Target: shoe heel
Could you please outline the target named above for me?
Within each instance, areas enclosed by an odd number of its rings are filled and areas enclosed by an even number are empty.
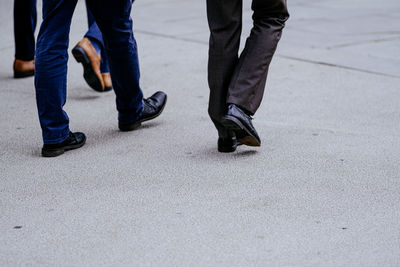
[[[27,77],[34,76],[34,71],[22,72],[16,72],[18,71],[14,72],[14,78],[25,78]]]
[[[72,53],[75,59],[78,63],[90,64],[90,61],[86,53],[83,48],[77,46],[72,49]]]
[[[43,150],[42,148],[42,156],[45,157],[56,157],[63,154],[65,151],[64,149],[56,150]]]
[[[141,126],[141,122],[136,122],[136,123],[124,125],[125,124],[119,124],[119,127],[120,131],[125,132],[131,131],[135,130]]]
[[[72,49],[72,54],[77,62],[82,64],[84,72],[83,76],[85,80],[91,88],[98,92],[105,92],[101,79],[95,72],[88,56],[82,47],[78,46],[77,46]]]

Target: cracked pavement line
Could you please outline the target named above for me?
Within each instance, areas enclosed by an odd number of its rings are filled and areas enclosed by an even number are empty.
[[[330,46],[326,48],[328,49],[331,49],[347,47],[355,46],[360,45],[368,44],[379,43],[388,41],[399,40],[400,38],[400,36],[395,36],[397,37],[382,38],[378,39],[368,40],[356,42],[342,44]]]
[[[287,59],[314,64],[343,69],[355,71],[365,73],[377,75],[394,78],[400,79],[400,76],[379,72],[371,71],[363,69],[357,68],[331,63],[326,62],[307,59],[300,58],[289,56],[277,54],[276,56]],[[135,30],[136,33],[144,34],[158,37],[165,38],[182,41],[200,44],[207,45],[208,45],[208,41],[201,41],[194,39],[187,38],[183,38],[176,36],[165,34],[151,32],[147,31],[139,30]],[[398,39],[398,37],[394,38],[392,39]]]

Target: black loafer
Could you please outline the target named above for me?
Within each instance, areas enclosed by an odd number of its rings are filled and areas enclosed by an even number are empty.
[[[167,100],[167,95],[163,92],[159,91],[155,93],[150,97],[144,100],[144,105],[142,114],[140,118],[135,122],[131,124],[119,124],[119,129],[122,131],[131,131],[137,129],[141,124],[141,123],[146,121],[151,120],[159,116],[162,112],[166,104]]]
[[[42,149],[42,156],[45,157],[54,157],[58,156],[62,154],[66,151],[76,149],[81,147],[85,144],[86,140],[86,135],[85,137],[84,133],[78,132],[74,133],[70,132],[68,138],[62,142],[57,144],[44,144],[43,148]]]
[[[241,109],[237,106],[233,104],[229,104],[227,114],[223,118],[221,122],[226,128],[234,131],[236,135],[237,140],[241,143],[248,146],[261,146],[261,141],[258,135],[256,130],[251,122],[252,118],[248,115]]]

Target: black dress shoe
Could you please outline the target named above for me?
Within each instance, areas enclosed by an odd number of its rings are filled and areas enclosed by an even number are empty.
[[[234,104],[229,104],[227,114],[223,118],[221,122],[226,128],[234,131],[236,135],[237,140],[241,143],[250,146],[261,146],[261,141],[258,135],[256,130],[251,122],[252,118],[244,112],[244,111]]]
[[[167,95],[163,92],[159,91],[155,93],[150,97],[144,100],[144,105],[142,114],[140,118],[135,122],[131,124],[119,124],[119,129],[122,131],[131,131],[137,129],[141,124],[141,123],[155,118],[159,116],[162,112],[166,104],[167,99]]]
[[[218,140],[218,151],[224,153],[228,153],[236,151],[237,145],[238,145],[236,137],[225,138],[219,137]]]
[[[218,144],[218,151],[223,153],[227,153],[234,152],[239,144],[237,141],[235,133],[233,131],[224,129],[225,130],[219,130],[218,135],[219,133]]]
[[[85,144],[86,138],[86,137],[83,133],[79,132],[74,133],[70,132],[68,138],[62,142],[57,144],[44,144],[43,148],[42,149],[42,156],[45,157],[54,157],[58,156],[62,154],[66,151],[76,149],[81,147]]]

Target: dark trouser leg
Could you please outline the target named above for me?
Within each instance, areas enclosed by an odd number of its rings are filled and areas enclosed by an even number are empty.
[[[63,109],[66,99],[67,70],[69,33],[72,15],[76,6],[77,0],[43,0],[43,20],[38,37],[35,64],[35,77],[36,97],[40,122],[42,129],[44,144],[54,144],[62,142],[68,137],[69,131],[69,120],[67,115]]]
[[[87,0],[88,7],[92,13],[96,20],[97,24],[102,32],[108,58],[113,87],[116,94],[117,109],[119,112],[119,122],[122,124],[131,124],[137,121],[141,114],[143,109],[143,95],[139,83],[139,79],[140,75],[137,48],[136,42],[133,35],[132,26],[132,20],[130,16],[132,1],[128,0],[111,1],[107,0]]]
[[[227,103],[235,104],[239,106],[254,115],[260,104],[263,96],[269,66],[281,35],[282,30],[289,16],[286,5],[286,0],[253,0],[252,7],[254,12],[253,17],[254,25],[248,38],[244,49],[240,57],[234,72],[228,91]]]
[[[36,6],[36,0],[14,0],[14,26],[15,48],[15,58],[20,60],[29,61],[34,59],[35,49],[35,40],[34,33],[36,26],[37,17]]]
[[[102,34],[96,23],[94,18],[92,14],[88,8],[87,7],[88,25],[88,31],[85,35],[85,37],[89,39],[96,50],[101,56],[101,60],[100,69],[101,73],[109,73],[108,61],[106,51],[105,53],[105,48]]]
[[[240,42],[240,38],[242,27],[242,0],[232,0],[228,1],[220,0],[207,0],[207,10],[208,22],[210,30],[208,73],[208,79],[210,90],[209,107],[208,112],[216,127],[220,132],[222,127],[218,122],[226,112],[226,98],[229,84],[230,84],[232,75],[238,59],[238,53]]]

